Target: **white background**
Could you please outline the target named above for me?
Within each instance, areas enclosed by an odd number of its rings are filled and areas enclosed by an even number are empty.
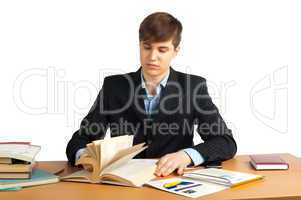
[[[180,53],[172,65],[177,70],[204,76],[208,81],[210,94],[233,132],[238,144],[238,154],[288,152],[301,157],[300,105],[301,31],[301,7],[299,1],[206,1],[154,1],[61,1],[48,1],[34,0],[20,1],[0,1],[0,89],[1,93],[0,104],[0,141],[19,140],[28,140],[43,147],[38,157],[39,160],[66,160],[65,147],[74,132],[78,129],[80,120],[87,114],[102,84],[103,77],[109,74],[122,73],[134,71],[139,67],[138,30],[140,22],[149,14],[156,11],[168,11],[182,22],[184,30]]]

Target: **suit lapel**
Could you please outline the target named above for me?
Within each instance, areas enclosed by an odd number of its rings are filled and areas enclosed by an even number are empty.
[[[154,116],[154,120],[155,122],[159,122],[161,121],[170,115],[174,114],[176,112],[174,112],[182,102],[182,96],[184,96],[179,93],[183,90],[181,90],[178,82],[177,72],[171,68],[170,69],[170,73],[166,86],[162,88],[159,106],[159,112]]]
[[[136,114],[141,121],[144,121],[145,118],[147,118],[146,109],[145,111],[144,97],[146,94],[146,92],[144,88],[142,88],[141,83],[141,67],[139,70],[134,73],[134,78],[133,76],[134,84],[134,93],[135,91],[133,103],[134,110]]]

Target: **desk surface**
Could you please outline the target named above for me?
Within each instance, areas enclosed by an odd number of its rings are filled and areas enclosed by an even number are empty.
[[[244,155],[238,156],[230,160],[223,163],[223,168],[226,169],[263,175],[265,179],[253,182],[233,188],[199,198],[201,200],[205,199],[210,200],[215,200],[219,199],[223,200],[230,199],[295,199],[301,199],[301,186],[300,182],[301,178],[301,159],[289,154],[280,154],[280,156],[290,164],[290,169],[285,171],[257,171],[253,170],[249,163],[249,156]],[[134,188],[119,186],[114,186],[102,184],[74,183],[70,182],[58,182],[60,183],[37,186],[29,188],[25,188],[20,191],[0,192],[0,199],[7,199],[11,200],[16,199],[28,199],[32,200],[37,199],[47,199],[51,200],[58,199],[68,199],[76,200],[80,199],[84,200],[103,199],[117,199],[124,200],[128,199],[133,200],[164,200],[191,199],[155,189],[146,187],[140,188]],[[62,167],[66,170],[60,174],[64,175],[71,172],[74,169],[68,165],[65,161],[42,161],[37,164],[39,168],[45,169],[51,171],[56,171]]]

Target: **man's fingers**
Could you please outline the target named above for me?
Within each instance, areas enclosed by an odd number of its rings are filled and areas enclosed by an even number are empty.
[[[84,169],[91,172],[93,169],[91,165],[87,164],[84,164],[82,165]]]
[[[177,171],[178,174],[181,175],[184,173],[185,166],[180,166]]]
[[[164,166],[168,159],[164,156],[158,161],[157,166],[157,168],[158,170],[162,168]]]
[[[169,167],[171,168],[167,168],[162,174],[163,176],[167,176],[173,172],[176,168],[174,167]]]
[[[158,172],[156,174],[159,176],[163,175],[165,173],[167,173],[165,172],[169,170],[169,169],[173,164],[173,163],[167,160],[159,167],[158,167],[156,171]]]
[[[161,176],[163,169],[164,171],[167,166],[168,166],[167,162],[168,164],[168,158],[167,156],[163,156],[159,161],[157,165],[156,172],[157,175],[160,176]]]
[[[164,176],[166,176],[173,172],[177,167],[177,165],[176,164],[172,162],[168,162],[168,165],[165,166],[167,167],[161,170],[162,173],[160,173]]]
[[[157,163],[157,167],[155,173],[157,176],[161,176],[161,170],[163,166],[164,166],[167,159],[166,160],[165,156],[161,158]]]

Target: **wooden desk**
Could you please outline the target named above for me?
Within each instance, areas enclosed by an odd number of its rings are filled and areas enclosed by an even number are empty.
[[[264,175],[266,179],[243,185],[199,198],[201,200],[205,199],[211,200],[242,199],[263,199],[267,200],[272,199],[301,199],[301,159],[289,154],[280,154],[280,156],[290,163],[290,169],[286,171],[254,171],[249,164],[249,157],[243,155],[234,157],[236,158],[223,163],[223,168],[233,170]],[[11,200],[15,199],[26,200],[44,199],[49,200],[63,199],[78,200],[109,200],[113,199],[126,200],[167,200],[190,199],[188,198],[165,192],[155,189],[146,187],[140,188],[134,188],[118,186],[114,186],[101,184],[75,183],[69,182],[58,182],[60,183],[25,188],[20,191],[4,192],[0,192],[0,200]],[[38,162],[38,167],[55,172],[59,166],[64,167],[65,171],[61,174],[63,175],[73,170],[65,161]]]

